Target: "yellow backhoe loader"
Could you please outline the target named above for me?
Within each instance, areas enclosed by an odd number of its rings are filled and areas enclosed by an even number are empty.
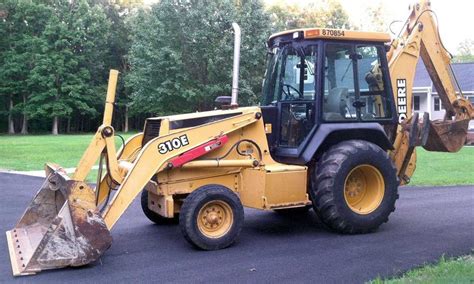
[[[428,0],[422,0],[411,8],[409,17],[399,36],[392,41],[388,34],[319,28],[290,30],[273,35],[268,40],[268,62],[264,81],[261,106],[241,107],[237,105],[240,29],[235,23],[234,73],[231,97],[218,97],[223,109],[197,113],[166,116],[146,119],[143,132],[133,136],[116,152],[114,141],[114,130],[111,123],[118,72],[111,70],[103,120],[71,179],[58,165],[46,164],[47,178],[20,220],[7,235],[13,275],[33,274],[46,269],[84,265],[98,259],[111,245],[114,225],[139,193],[144,214],[157,225],[178,219],[184,238],[197,248],[205,250],[221,249],[233,244],[243,225],[245,207],[283,212],[303,211],[312,206],[323,223],[336,232],[353,234],[372,232],[385,222],[394,210],[398,186],[408,183],[415,169],[415,146],[421,146],[430,151],[457,152],[464,143],[469,121],[474,118],[474,107],[462,95],[450,66],[450,57],[440,38],[436,19]],[[412,105],[415,68],[421,56],[446,110],[445,119],[432,122],[427,114],[414,113]],[[88,173],[99,160],[99,179],[94,189],[85,182]]]

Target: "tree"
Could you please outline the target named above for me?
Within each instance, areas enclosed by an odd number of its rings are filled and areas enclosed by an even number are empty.
[[[82,116],[95,117],[97,114],[98,102],[102,103],[99,91],[103,84],[104,56],[106,49],[107,32],[110,24],[101,6],[97,5],[91,5],[85,0],[72,1],[64,0],[55,0],[50,2],[51,14],[40,40],[41,54],[37,54],[36,63],[27,79],[28,85],[32,93],[28,110],[32,117],[48,117],[52,119],[52,134],[58,134],[59,118],[70,118],[75,110]]]
[[[344,29],[350,29],[351,25],[350,24],[348,15],[338,0],[325,0],[318,4],[314,2],[310,4],[307,8],[303,9],[303,17],[305,20],[305,27],[314,27],[316,26],[325,28]]]
[[[15,113],[22,113],[22,122],[21,133],[25,135],[28,131],[28,116],[27,111],[29,91],[26,82],[29,72],[34,67],[36,55],[41,52],[38,48],[39,37],[46,24],[48,18],[49,10],[44,4],[28,1],[24,1],[6,0],[0,8],[3,12],[3,19],[0,23],[0,35],[2,39],[0,46],[0,60],[2,68],[0,68],[0,94],[4,96],[8,96],[8,133],[15,133],[15,129],[13,117]]]
[[[278,32],[283,30],[299,28],[305,25],[304,21],[302,17],[302,8],[295,4],[289,4],[279,1],[272,5],[267,8],[267,12],[269,13],[271,21],[272,31],[274,32]]]
[[[265,70],[266,50],[265,45],[267,40],[271,33],[270,16],[266,12],[261,2],[253,0],[241,0],[237,8],[236,22],[240,24],[242,31],[242,37],[240,65],[239,96],[239,103],[242,105],[254,105],[260,101],[260,95],[262,86],[262,82]],[[223,79],[225,84],[230,85],[231,76],[231,72],[228,72],[228,77]]]
[[[474,40],[472,39],[466,39],[461,42],[460,43],[458,47],[457,54],[452,61],[457,62],[474,62]]]
[[[241,1],[235,5],[231,0],[202,1],[162,0],[149,11],[141,10],[132,20],[132,45],[129,54],[131,69],[127,77],[127,84],[132,90],[132,109],[135,113],[142,112],[158,114],[165,114],[207,110],[212,108],[214,99],[218,96],[231,94],[231,86],[233,35],[231,25],[233,21],[240,23],[243,28],[241,78],[242,102],[255,102],[258,80],[262,78],[263,71],[257,75],[263,67],[264,53],[264,40],[268,35],[269,26],[261,2],[254,0]]]
[[[125,86],[123,78],[125,78],[129,70],[129,64],[127,55],[131,45],[130,36],[130,27],[129,20],[133,10],[143,4],[143,0],[120,0],[115,3],[105,0],[99,0],[99,1],[103,7],[107,17],[111,23],[110,31],[107,46],[108,44],[108,53],[106,61],[107,67],[119,70],[122,80],[119,80],[117,88],[116,100],[116,104],[123,112],[123,117],[115,116],[120,118],[123,122],[119,123],[123,132],[128,132],[129,128],[129,116],[130,90]]]
[[[311,2],[303,5],[301,4],[288,4],[280,1],[268,7],[268,11],[271,16],[273,32],[276,32],[289,29],[317,27],[326,28],[334,28],[347,29],[351,28],[348,15],[338,0],[323,0],[323,1]]]

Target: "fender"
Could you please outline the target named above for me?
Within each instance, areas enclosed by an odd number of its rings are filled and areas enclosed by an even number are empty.
[[[383,127],[378,123],[329,123],[325,124],[322,124],[314,128],[303,143],[296,149],[277,148],[274,154],[279,162],[302,165],[306,165],[311,162],[317,153],[325,150],[331,146],[343,141],[353,139],[365,140],[372,143],[376,144],[384,150],[394,150],[393,146],[386,134]]]

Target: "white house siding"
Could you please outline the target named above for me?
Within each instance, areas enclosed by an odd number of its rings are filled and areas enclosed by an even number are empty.
[[[441,101],[439,102],[440,110],[435,110],[435,100],[439,98],[437,93],[432,93],[431,87],[414,87],[413,90],[413,98],[418,97],[420,98],[420,106],[419,110],[412,109],[414,112],[418,112],[421,114],[428,111],[431,120],[444,119],[445,114],[445,110],[442,105]],[[463,93],[474,105],[474,92],[469,92],[467,93]],[[474,120],[471,120],[469,128],[474,130]],[[414,101],[412,106],[415,107]]]
[[[413,109],[413,111],[421,113],[425,112],[430,108],[432,104],[430,102],[429,97],[430,99],[431,89],[429,88],[413,88],[413,99],[414,101],[416,96],[420,98],[420,105],[418,110],[414,109]],[[415,103],[413,102],[412,104],[413,108],[415,107]]]
[[[435,111],[435,100],[438,96],[428,73],[423,63],[420,62],[417,66],[413,91],[413,94],[420,97],[420,110],[414,110],[420,113],[427,112],[430,114],[430,119],[444,119],[445,111],[440,104],[440,110]],[[451,64],[460,86],[463,91],[463,93],[474,105],[474,79],[474,62],[470,63],[455,63]],[[470,121],[470,128],[474,129],[474,121]]]
[[[431,120],[439,119],[443,119],[445,114],[445,110],[440,101],[440,110],[438,111],[435,110],[435,100],[439,98],[437,94],[433,92],[431,99],[431,108],[419,108],[427,110],[430,109],[430,116]],[[474,92],[470,92],[468,93],[464,93],[464,97],[465,95],[474,105]],[[469,128],[474,130],[474,120],[472,120],[471,119]],[[422,110],[419,111],[422,112]]]

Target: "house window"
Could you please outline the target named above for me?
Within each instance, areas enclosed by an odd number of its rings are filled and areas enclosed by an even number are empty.
[[[440,111],[440,99],[438,98],[434,98],[434,111]]]
[[[419,111],[420,109],[420,97],[418,96],[414,96],[414,109],[415,111]]]

